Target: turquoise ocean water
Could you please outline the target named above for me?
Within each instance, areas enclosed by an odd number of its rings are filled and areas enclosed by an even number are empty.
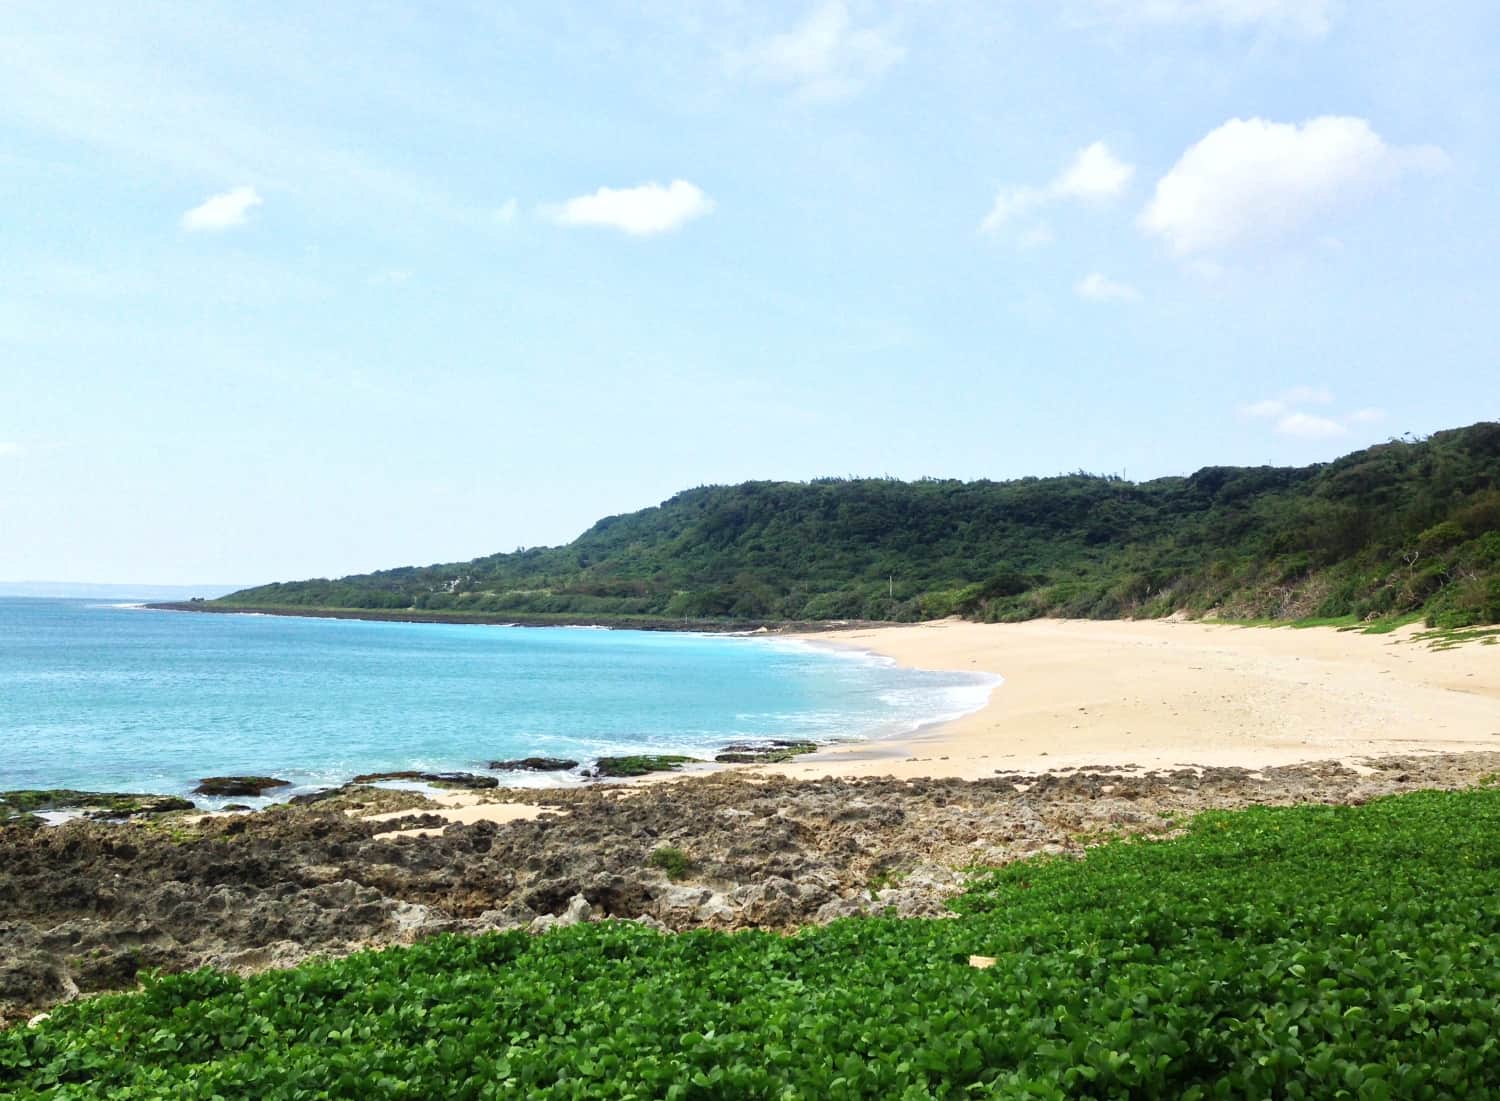
[[[499,627],[162,612],[88,601],[0,598],[0,788],[68,788],[186,793],[201,776],[239,773],[272,774],[295,782],[298,790],[342,782],[358,772],[404,769],[483,771],[488,761],[534,754],[589,760],[604,754],[674,752],[707,757],[728,741],[781,736],[827,741],[888,737],[980,707],[995,682],[981,674],[908,671],[874,655],[837,651],[789,640],[588,629]],[[559,777],[508,773],[506,783],[558,783]]]

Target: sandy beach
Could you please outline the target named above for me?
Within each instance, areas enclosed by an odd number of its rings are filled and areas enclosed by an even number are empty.
[[[1416,637],[1417,625],[1380,636],[1336,629],[1243,627],[1190,621],[1034,621],[1015,625],[949,621],[809,636],[815,644],[865,648],[915,668],[980,670],[1004,678],[984,708],[967,716],[894,741],[835,748],[764,770],[790,776],[986,777],[998,771],[1039,771],[1081,766],[1168,768],[1186,765],[1264,767],[1330,759],[1357,766],[1364,757],[1416,753],[1453,753],[1500,750],[1500,647],[1475,643],[1438,651]]]

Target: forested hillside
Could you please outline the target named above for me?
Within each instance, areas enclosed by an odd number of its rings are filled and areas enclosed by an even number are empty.
[[[1081,617],[1156,616],[1178,611],[1240,618],[1383,617],[1422,610],[1439,627],[1500,621],[1500,423],[1488,422],[1413,441],[1393,440],[1328,463],[1299,468],[1207,467],[1191,475],[1137,483],[1087,474],[990,482],[819,479],[809,483],[761,482],[687,490],[656,507],[601,520],[569,545],[493,555],[461,563],[395,569],[339,579],[274,584],[237,592],[215,603],[239,607],[410,610],[520,616],[916,620],[957,614],[990,621],[1050,615]]]

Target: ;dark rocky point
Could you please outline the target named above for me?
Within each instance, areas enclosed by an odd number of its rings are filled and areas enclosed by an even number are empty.
[[[504,771],[566,771],[577,767],[579,762],[575,760],[550,757],[528,757],[519,759],[491,761],[488,766],[491,770]]]
[[[210,796],[239,797],[257,797],[274,788],[290,786],[292,782],[273,777],[253,776],[221,776],[201,779],[197,787],[193,789],[195,794]]]
[[[475,789],[485,789],[498,787],[498,780],[494,777],[472,773],[456,772],[436,773],[411,770],[393,771],[356,775],[351,782],[357,784],[394,780],[420,781],[439,787]]]
[[[599,758],[593,768],[585,774],[592,778],[626,778],[644,775],[654,772],[679,770],[683,764],[699,762],[697,758],[679,755],[647,754]]]
[[[792,739],[774,739],[766,741],[730,743],[713,759],[719,763],[751,764],[756,763],[780,763],[801,755],[814,752],[819,747],[812,741]]]
[[[34,817],[36,812],[53,811],[78,811],[88,818],[103,820],[195,809],[195,803],[179,797],[149,794],[84,792],[68,789],[27,789],[0,792],[0,823],[17,822]]]

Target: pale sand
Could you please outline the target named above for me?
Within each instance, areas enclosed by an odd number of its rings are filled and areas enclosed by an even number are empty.
[[[1251,628],[1182,621],[1047,621],[994,625],[951,621],[808,636],[816,643],[868,649],[915,668],[984,671],[1004,678],[981,711],[902,739],[827,749],[786,764],[751,769],[794,777],[879,775],[979,778],[1001,771],[1038,771],[1092,765],[1163,767],[1229,765],[1256,767],[1334,759],[1354,764],[1370,756],[1500,749],[1500,646],[1471,643],[1442,652],[1412,639],[1416,626],[1381,636],[1319,628]]]

